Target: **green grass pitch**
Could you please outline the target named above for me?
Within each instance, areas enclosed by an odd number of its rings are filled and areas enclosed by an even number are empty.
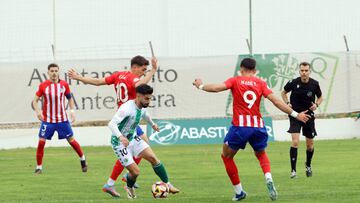
[[[34,175],[35,161],[35,148],[8,150],[0,150],[0,202],[130,202],[231,202],[233,191],[230,181],[227,176],[220,157],[221,145],[180,145],[167,147],[157,146],[152,147],[165,165],[171,182],[182,190],[180,194],[171,195],[166,199],[154,199],[150,193],[151,184],[159,180],[148,163],[143,159],[140,165],[141,173],[138,179],[140,187],[137,191],[138,198],[134,200],[127,200],[121,182],[117,182],[116,187],[122,196],[116,199],[101,191],[102,187],[109,175],[116,157],[110,147],[84,147],[89,166],[88,173],[81,173],[79,160],[71,147],[59,148],[46,148],[43,164],[44,169],[42,175]],[[315,141],[315,152],[313,160],[313,177],[307,178],[304,171],[305,151],[305,142],[301,143],[298,155],[298,177],[290,180],[289,142],[270,142],[267,150],[271,163],[273,177],[279,194],[277,202],[360,202],[360,139],[349,140]],[[248,144],[246,151],[239,151],[236,157],[236,161],[244,190],[249,194],[243,202],[272,202],[268,196],[263,175],[256,158]]]

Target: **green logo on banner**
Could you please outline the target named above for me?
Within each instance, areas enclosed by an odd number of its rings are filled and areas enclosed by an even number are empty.
[[[339,57],[337,56],[321,53],[308,53],[304,54],[266,54],[262,55],[258,54],[252,56],[257,62],[257,76],[263,79],[274,92],[280,92],[289,80],[299,77],[299,62],[306,61],[310,63],[312,72],[311,76],[318,80],[322,88],[324,96],[324,105],[318,109],[324,113],[327,111],[327,107],[331,97],[331,92],[337,67],[338,67]],[[249,55],[239,55],[234,74],[234,76],[240,75],[240,66],[241,60],[247,57],[252,57]],[[232,96],[230,92],[228,98],[226,108],[226,115],[228,116],[232,115]],[[263,115],[270,115],[265,107],[263,98],[261,102],[260,110]]]
[[[150,125],[147,125],[147,133],[149,137],[151,144],[169,145],[178,144],[221,144],[228,131],[228,129],[231,124],[231,118],[217,118],[213,119],[195,119],[173,120],[157,120],[155,121],[160,128],[160,132],[155,132]],[[265,123],[266,128],[269,135],[269,141],[273,141],[274,139],[272,127],[272,118],[263,118]]]

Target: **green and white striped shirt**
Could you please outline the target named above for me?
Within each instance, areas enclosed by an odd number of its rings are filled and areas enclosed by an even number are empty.
[[[111,142],[114,146],[119,144],[119,139],[117,139],[121,136],[125,136],[130,141],[134,138],[136,130],[136,128],[139,124],[142,118],[152,125],[154,125],[154,123],[144,108],[139,109],[135,103],[135,100],[129,100],[120,106],[120,107],[112,119],[109,123],[108,126],[112,132],[112,137]]]

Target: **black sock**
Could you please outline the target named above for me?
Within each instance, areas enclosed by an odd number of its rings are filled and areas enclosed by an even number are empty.
[[[306,166],[310,167],[311,165],[312,158],[314,153],[314,148],[310,151],[306,150]]]
[[[297,148],[291,147],[290,148],[290,157],[291,167],[291,171],[296,171],[296,170],[297,154],[298,150]]]

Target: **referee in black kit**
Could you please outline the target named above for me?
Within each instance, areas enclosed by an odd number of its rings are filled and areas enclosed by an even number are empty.
[[[296,178],[296,170],[297,154],[300,138],[300,131],[302,127],[302,134],[306,137],[306,160],[305,164],[306,174],[307,178],[312,176],[311,162],[314,152],[313,139],[317,134],[315,128],[315,119],[314,112],[320,105],[323,99],[321,90],[318,82],[310,77],[311,70],[309,62],[302,62],[299,66],[299,71],[300,77],[289,81],[284,87],[284,89],[281,94],[283,101],[286,103],[296,111],[299,112],[306,111],[311,117],[307,123],[303,123],[289,116],[290,126],[288,132],[291,133],[292,139],[292,144],[290,148],[291,174],[291,178]],[[288,100],[287,93],[291,92],[290,101]],[[315,102],[315,97],[317,98]]]

